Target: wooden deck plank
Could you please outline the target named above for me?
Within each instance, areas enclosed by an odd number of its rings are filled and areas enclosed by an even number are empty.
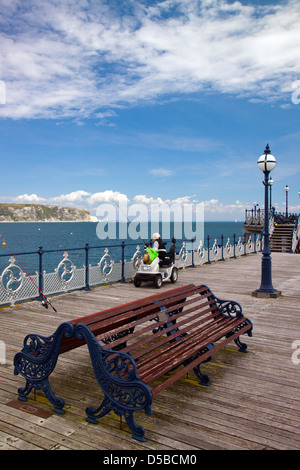
[[[210,363],[205,364],[201,370],[211,376],[211,387],[200,386],[193,371],[154,398],[151,418],[139,412],[135,420],[146,428],[146,443],[133,441],[125,421],[121,431],[119,418],[112,414],[105,417],[96,426],[85,422],[85,406],[99,404],[102,396],[94,375],[86,346],[60,356],[55,370],[50,379],[54,392],[66,400],[66,414],[61,416],[54,414],[46,419],[9,407],[7,403],[17,398],[17,388],[25,385],[22,377],[13,375],[13,357],[22,347],[24,338],[29,332],[50,336],[61,322],[71,320],[82,315],[90,314],[157,293],[150,284],[136,289],[132,283],[116,284],[54,296],[50,299],[58,311],[44,309],[37,301],[23,303],[15,307],[0,309],[0,339],[6,343],[6,365],[0,365],[0,450],[31,449],[174,450],[222,449],[300,449],[300,365],[292,363],[292,343],[300,338],[300,283],[299,256],[282,253],[272,253],[273,286],[284,293],[279,299],[259,299],[251,296],[251,292],[259,287],[261,255],[257,254],[179,271],[178,286],[189,284],[206,284],[218,298],[240,302],[243,308],[244,315],[254,322],[253,338],[244,337],[249,349],[248,354],[239,353],[234,345],[230,344],[216,354]],[[29,402],[52,413],[52,407],[39,391],[35,397],[31,393]],[[174,288],[172,284],[163,284],[162,290]]]

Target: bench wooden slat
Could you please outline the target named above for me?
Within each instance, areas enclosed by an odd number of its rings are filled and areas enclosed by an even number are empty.
[[[151,338],[147,337],[140,340],[138,344],[134,344],[127,347],[124,351],[130,353],[134,359],[140,358],[155,348],[151,347],[152,338],[156,338],[162,336],[159,345],[160,347],[164,344],[169,344],[171,337],[166,335],[178,327],[180,330],[176,336],[179,336],[187,332],[191,329],[191,326],[185,326],[187,322],[185,318],[180,322],[181,317],[181,313],[173,317],[168,321],[161,322],[158,325],[162,324],[163,325],[167,324],[172,323],[172,324],[160,330],[153,334]],[[196,326],[200,325],[214,318],[216,314],[212,314],[203,318],[199,318],[199,311],[195,310],[196,313],[187,320],[190,322],[197,320]],[[141,350],[135,351],[135,348],[142,345],[148,343],[146,342],[150,342],[150,346]],[[180,320],[174,325],[172,322],[176,318]],[[202,314],[206,314],[210,311],[207,308]]]
[[[123,351],[130,352],[131,356],[135,359],[139,359],[139,367],[146,362],[150,360],[153,356],[148,356],[143,360],[141,358],[153,350],[159,347],[161,352],[166,351],[172,348],[172,343],[170,343],[171,337],[169,336],[164,336],[159,342],[154,344],[150,342],[149,346],[140,350],[132,352],[133,347],[130,346]],[[182,328],[174,335],[175,338],[183,335],[191,330],[191,325],[186,327]],[[199,319],[195,326],[198,326],[214,318],[213,314],[203,319]],[[176,326],[172,325],[167,327],[165,331],[170,333]],[[206,324],[203,328],[196,330],[200,333],[204,332],[209,327]],[[180,322],[177,326],[181,326],[185,324],[185,322]],[[144,343],[149,342],[149,338],[144,339]],[[178,341],[184,341],[187,337],[183,337],[186,338]],[[143,344],[141,340],[140,344]],[[153,336],[157,335],[155,333]],[[165,344],[165,349],[163,347]]]
[[[113,324],[116,325],[121,324],[121,326],[128,325],[128,321],[130,321],[130,325],[135,326],[136,322],[140,322],[141,318],[143,320],[148,314],[159,313],[161,307],[165,307],[164,313],[169,313],[183,306],[181,303],[187,297],[187,292],[183,293],[161,301],[152,302],[148,302],[144,305],[138,309],[131,309],[125,313],[121,314],[116,318],[114,316],[114,320]],[[105,332],[105,327],[109,328],[108,332],[112,332],[112,328],[111,317],[107,319],[103,317],[101,320],[101,325],[99,325],[99,321],[95,324],[88,324],[89,328],[94,334],[99,336],[101,332]],[[193,302],[197,301],[197,297],[193,300],[185,302],[186,306],[189,302]],[[196,293],[201,295],[201,288]],[[192,295],[189,292],[188,295]],[[149,297],[146,299],[152,299]]]
[[[129,302],[122,305],[114,307],[85,316],[77,318],[70,322],[74,325],[79,324],[79,323],[91,326],[98,323],[99,319],[101,321],[109,318],[116,317],[120,314],[130,311],[134,312],[142,307],[163,301],[167,301],[174,297],[178,297],[186,292],[191,292],[191,288],[197,292],[197,287],[193,285],[187,285],[181,287],[172,289],[167,292],[167,298],[165,293],[161,293],[145,297],[145,298]]]
[[[239,331],[230,337],[225,339],[220,343],[214,346],[213,350],[209,350],[200,357],[196,359],[190,364],[184,367],[175,374],[168,378],[163,382],[155,387],[151,391],[153,397],[164,390],[164,389],[168,387],[180,378],[187,374],[191,370],[202,362],[206,360],[211,357],[212,353],[214,354],[230,342],[235,339],[242,334],[247,332],[251,326],[247,325]]]
[[[139,378],[147,383],[152,382],[158,376],[162,375],[162,371],[169,371],[194,355],[198,351],[219,339],[221,330],[225,335],[235,328],[240,322],[236,320],[228,320],[224,319],[221,324],[219,324],[217,328],[210,333],[203,339],[199,342],[196,341],[200,334],[196,335],[191,338],[187,337],[186,342],[182,341],[178,346],[177,342],[172,343],[172,347],[168,348],[168,351],[159,355],[159,360],[153,362],[147,363],[140,368],[138,367]],[[169,354],[173,348],[173,355]]]
[[[197,308],[199,309],[211,304],[214,302],[212,299],[201,305],[192,308],[175,314],[168,318],[156,322],[156,324],[150,324],[142,329],[129,333],[128,332],[127,341],[131,340],[136,337],[140,336],[144,333],[149,332],[154,329],[158,329],[158,331],[155,335],[163,334],[171,330],[169,329],[160,330],[159,327],[163,326],[168,323],[172,322],[176,320],[182,316],[192,312]],[[124,326],[114,329],[112,329],[110,334],[113,335],[124,332],[127,328],[135,327],[148,321],[151,321],[159,317],[161,313],[166,316],[168,312],[179,310],[181,307],[182,309],[182,304],[178,304],[173,306],[168,309],[157,312],[151,313],[147,317],[134,320],[124,328]],[[124,338],[120,338],[110,342],[110,348],[114,349],[113,348],[124,342]],[[185,302],[185,306],[196,302],[198,299],[194,299]],[[206,313],[211,310],[209,309],[206,311],[197,313],[197,318],[202,314]],[[108,336],[101,338],[99,334],[98,339],[104,341],[110,337]],[[126,352],[130,352],[134,347],[126,348]]]
[[[111,319],[117,318],[124,321],[134,315],[143,312],[157,310],[157,312],[162,305],[178,301],[184,299],[186,293],[195,293],[200,292],[204,289],[201,285],[200,288],[193,285],[189,285],[173,289],[168,291],[166,299],[166,293],[157,294],[140,300],[127,303],[121,306],[114,307],[109,309],[72,320],[71,323],[75,326],[80,323],[87,325],[94,334],[98,336],[103,332],[105,332],[105,325],[108,331],[111,327]],[[64,353],[81,346],[86,343],[84,340],[80,340],[75,337],[68,338],[64,337],[60,347],[60,354]],[[109,321],[103,324],[101,322],[107,319]]]
[[[197,345],[193,343],[188,346],[183,344],[183,347],[178,350],[174,350],[174,353],[170,360],[170,355],[163,355],[160,359],[149,365],[146,369],[142,370],[138,369],[139,376],[141,380],[148,384],[154,381],[161,376],[182,364],[187,360],[192,357],[200,350],[214,343],[219,339],[219,334],[212,334],[208,337],[206,341],[203,341]],[[232,329],[233,325],[229,327],[226,329],[229,333]],[[189,371],[195,367],[193,365],[189,365]],[[212,350],[209,351],[211,356],[215,347],[214,345]],[[204,360],[201,354],[201,358],[199,364]],[[178,355],[176,354],[178,351]]]

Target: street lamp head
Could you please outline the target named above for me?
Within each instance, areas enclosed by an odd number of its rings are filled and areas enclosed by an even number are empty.
[[[287,184],[285,188],[286,194],[290,189]]]
[[[260,170],[264,172],[268,172],[272,171],[275,167],[276,163],[276,161],[275,157],[271,154],[270,149],[268,143],[264,151],[264,154],[260,156],[257,163]]]
[[[270,186],[272,186],[274,182],[272,178],[271,179],[270,177],[268,182]]]

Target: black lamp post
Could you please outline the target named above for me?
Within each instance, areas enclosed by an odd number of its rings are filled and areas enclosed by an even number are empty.
[[[286,210],[285,217],[288,218],[288,193],[290,188],[289,188],[287,184],[285,188],[286,198]]]
[[[270,236],[269,231],[269,203],[268,199],[269,193],[269,173],[275,168],[276,160],[274,156],[272,155],[268,144],[267,144],[263,155],[260,156],[257,163],[259,168],[264,174],[264,179],[263,183],[265,188],[264,195],[265,198],[264,203],[264,230],[263,234],[264,240],[264,244],[262,252],[261,279],[261,284],[260,289],[256,290],[252,295],[261,296],[277,297],[276,293],[281,294],[272,286],[272,277],[271,254],[269,240]]]

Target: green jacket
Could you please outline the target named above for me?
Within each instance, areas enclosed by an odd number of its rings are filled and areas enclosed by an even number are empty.
[[[148,247],[146,250],[150,257],[150,258],[151,264],[153,260],[157,257],[158,257],[158,252],[153,249]]]

